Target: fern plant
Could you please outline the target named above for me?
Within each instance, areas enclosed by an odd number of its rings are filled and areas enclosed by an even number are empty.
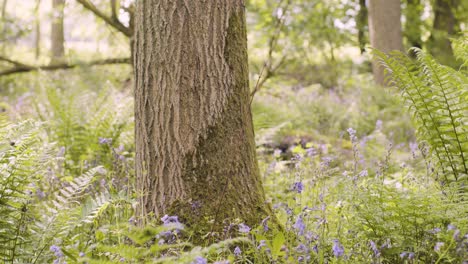
[[[417,48],[412,49],[417,56],[415,61],[400,52],[392,52],[388,55],[376,50],[373,52],[385,67],[388,74],[389,82],[398,87],[415,123],[420,140],[427,142],[431,148],[431,152],[435,158],[438,178],[445,183],[458,182],[468,182],[468,126],[467,122],[468,102],[467,76],[463,73],[438,63],[429,55]]]
[[[41,121],[49,122],[48,131],[49,139],[56,142],[59,146],[64,148],[64,156],[66,160],[65,168],[76,174],[80,174],[90,168],[100,165],[110,169],[113,159],[112,150],[122,145],[127,149],[133,149],[133,97],[127,93],[119,92],[112,87],[105,87],[97,91],[82,89],[78,87],[68,87],[64,89],[52,86],[48,86],[39,91],[35,105],[37,114]]]
[[[0,232],[0,258],[6,263],[12,263],[30,254],[31,250],[26,250],[31,242],[31,233],[28,227],[31,223],[33,207],[32,201],[34,186],[42,175],[46,173],[48,164],[53,160],[53,158],[49,148],[43,146],[39,139],[38,132],[42,124],[31,121],[26,121],[16,124],[9,123],[2,118],[0,121]]]

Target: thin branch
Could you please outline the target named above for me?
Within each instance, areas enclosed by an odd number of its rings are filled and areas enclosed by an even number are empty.
[[[274,61],[273,54],[275,47],[276,49],[277,42],[285,21],[285,17],[287,12],[290,5],[290,0],[287,1],[284,8],[280,7],[282,6],[283,0],[278,4],[277,10],[282,8],[282,12],[281,16],[276,19],[274,26],[274,33],[268,42],[268,49],[267,58],[264,63],[263,67],[260,73],[253,91],[251,92],[250,97],[250,102],[251,104],[255,95],[261,88],[268,79],[273,76],[280,67],[284,63],[285,59],[285,55],[283,55],[277,64],[273,67],[273,59]]]
[[[16,61],[6,57],[0,55],[0,61],[5,61],[16,66],[17,67],[27,67],[27,65],[22,63],[18,61]]]
[[[85,8],[92,12],[97,16],[103,20],[108,24],[128,37],[132,37],[132,29],[122,24],[117,18],[110,17],[100,10],[92,3],[88,0],[75,0],[79,3]]]
[[[111,12],[111,18],[114,20],[118,20],[117,11],[116,0],[110,0]]]
[[[88,62],[70,63],[71,64],[66,63],[62,63],[50,65],[36,66],[28,65],[8,59],[9,58],[0,57],[0,59],[11,63],[17,66],[1,71],[0,72],[0,76],[5,76],[13,74],[30,72],[42,70],[47,71],[51,71],[65,69],[69,69],[86,66],[85,67],[101,65],[118,64],[131,64],[130,58],[116,58],[97,60]]]

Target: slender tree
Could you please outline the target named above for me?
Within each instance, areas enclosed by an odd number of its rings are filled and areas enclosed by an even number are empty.
[[[51,32],[51,64],[58,64],[64,60],[64,19],[64,8],[65,0],[52,0],[52,11],[53,9]]]
[[[361,53],[361,54],[365,52],[365,47],[368,42],[367,35],[366,37],[366,32],[368,32],[368,10],[366,4],[366,0],[358,0],[359,2],[359,10],[356,19],[356,23],[358,31],[358,41]]]
[[[405,20],[404,29],[404,34],[407,41],[407,45],[411,47],[415,47],[422,48],[423,45],[421,37],[422,35],[422,14],[423,8],[421,0],[406,0],[406,7],[404,10]],[[415,53],[410,55],[415,56]]]
[[[435,0],[433,7],[434,13],[433,29],[429,40],[428,47],[432,54],[443,64],[452,66],[456,66],[457,64],[453,54],[453,51],[450,40],[449,38],[454,36],[459,29],[459,23],[456,18],[452,9],[459,4],[459,0]]]
[[[384,52],[389,52],[393,50],[403,50],[401,20],[401,11],[400,0],[369,0],[369,26],[370,42],[372,47]],[[384,74],[383,67],[374,59],[372,67],[375,81],[381,85],[385,85],[384,80]]]
[[[254,135],[249,98],[247,43],[244,0],[232,0],[206,1],[202,0],[174,1],[141,0],[137,2],[135,31],[135,61],[136,169],[139,198],[137,213],[142,221],[149,216],[176,215],[188,225],[196,226],[197,231],[221,231],[224,223],[238,219],[250,225],[256,224],[271,211],[265,202],[256,157]]]
[[[40,57],[41,49],[41,29],[40,10],[40,6],[41,0],[37,0],[36,5],[34,10],[36,18],[35,23],[35,30],[36,28],[35,37],[35,54],[36,60]]]

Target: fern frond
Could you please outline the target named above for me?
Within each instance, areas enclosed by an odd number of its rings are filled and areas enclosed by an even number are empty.
[[[417,131],[420,139],[429,143],[432,153],[436,159],[439,168],[445,182],[460,181],[465,181],[468,173],[468,134],[467,119],[468,103],[466,103],[467,94],[466,83],[466,76],[448,67],[439,64],[429,55],[416,48],[412,50],[417,56],[416,62],[401,52],[393,52],[388,55],[376,50],[372,52],[385,67],[391,83],[399,88],[401,94],[415,122]]]

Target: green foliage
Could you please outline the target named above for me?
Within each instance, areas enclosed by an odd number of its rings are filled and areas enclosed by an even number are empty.
[[[439,64],[430,56],[418,49],[413,49],[417,56],[416,62],[401,53],[392,53],[388,55],[374,51],[388,71],[391,76],[392,83],[398,87],[416,124],[419,138],[429,144],[438,165],[439,178],[445,182],[466,182],[468,178],[468,128],[466,119],[468,108],[467,100],[468,94],[466,88],[467,79],[465,75],[450,68]]]
[[[13,262],[20,257],[31,254],[31,252],[25,250],[31,241],[31,235],[30,231],[27,227],[31,221],[31,205],[33,186],[46,170],[46,165],[50,162],[51,157],[47,146],[42,146],[38,136],[38,132],[41,127],[40,123],[30,121],[26,121],[16,124],[12,124],[6,121],[4,117],[1,117],[0,124],[0,216],[0,258],[5,262]]]
[[[48,133],[50,140],[57,142],[58,146],[64,147],[65,167],[78,173],[98,164],[105,166],[107,169],[111,168],[115,152],[114,148],[133,149],[133,103],[129,94],[119,92],[109,86],[103,88],[98,91],[87,90],[80,87],[74,89],[70,87],[63,88],[51,85],[44,88],[38,92],[35,102],[38,117],[42,120],[49,122]]]

